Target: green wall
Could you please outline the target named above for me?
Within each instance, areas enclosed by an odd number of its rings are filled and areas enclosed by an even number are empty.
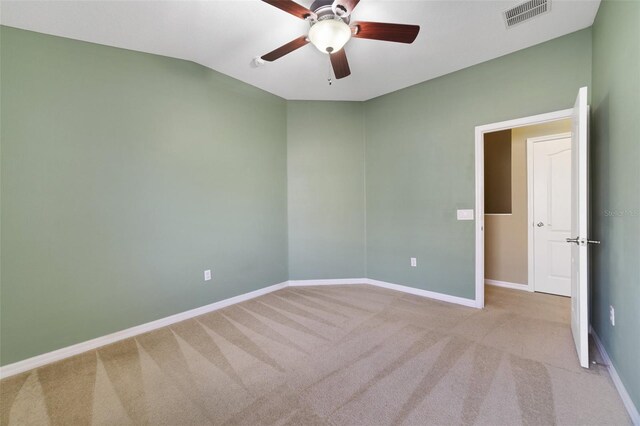
[[[592,324],[603,343],[636,407],[640,408],[640,306],[640,67],[640,1],[602,1],[593,28],[593,78],[591,144],[592,174],[592,236],[602,241],[601,246],[593,247]],[[615,306],[616,322],[615,328],[609,322],[609,305]]]
[[[1,159],[2,235],[1,364],[6,364],[287,280],[286,163],[286,101],[193,63],[3,27],[1,31]],[[204,283],[203,270],[212,269],[214,280]]]
[[[2,289],[1,298],[2,365],[286,280],[366,277],[474,299],[474,222],[456,222],[455,209],[474,208],[474,126],[571,107],[579,87],[591,84],[591,28],[363,103],[285,101],[193,63],[1,27],[1,105]],[[636,108],[629,82],[637,72],[637,50],[629,54],[622,42],[635,35],[610,29],[619,13],[630,25],[638,3],[632,13],[604,4],[594,31],[594,153],[607,161],[594,166],[594,232],[611,234],[594,260],[602,272],[594,277],[594,323],[637,401],[637,371],[630,366],[639,350],[628,332],[639,326],[628,295],[637,291],[638,258],[638,217],[610,217],[596,214],[607,208],[638,208],[638,171],[630,166],[638,156]],[[620,325],[609,329],[603,308],[614,301]],[[204,283],[202,270],[213,269],[214,281]],[[409,268],[409,257],[418,257],[418,268]]]
[[[474,277],[474,221],[456,221],[456,209],[475,209],[474,144],[474,127],[479,125],[572,107],[579,87],[591,85],[591,30],[587,29],[369,101],[365,105],[367,251],[368,277],[471,299],[475,298]],[[417,257],[418,268],[410,268],[410,257]]]
[[[289,255],[289,279],[310,279],[355,278],[365,277],[364,147],[364,127],[362,102],[318,102],[292,101],[287,103],[288,187]]]

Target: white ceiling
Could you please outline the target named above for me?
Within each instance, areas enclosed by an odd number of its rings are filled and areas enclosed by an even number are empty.
[[[290,100],[366,100],[537,44],[592,25],[601,0],[552,0],[552,11],[510,29],[505,28],[501,12],[523,1],[454,0],[440,1],[362,0],[353,13],[352,20],[418,24],[422,29],[415,42],[410,45],[352,38],[345,48],[353,75],[328,85],[329,61],[327,56],[308,45],[276,61],[257,68],[251,66],[252,60],[303,34],[309,29],[307,23],[259,0],[92,1],[24,1],[2,0],[0,22],[4,25],[96,43],[193,61]],[[309,7],[312,0],[299,0],[300,4]]]

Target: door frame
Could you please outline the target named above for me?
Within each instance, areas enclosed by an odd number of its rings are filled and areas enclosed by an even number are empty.
[[[571,131],[558,134],[537,137],[527,138],[526,142],[527,168],[527,183],[528,237],[528,278],[527,289],[531,292],[535,291],[534,281],[535,279],[535,270],[534,266],[535,262],[534,249],[534,208],[533,185],[534,172],[533,167],[533,149],[535,143],[562,139],[571,138],[572,135]]]
[[[475,232],[475,306],[478,308],[484,308],[485,302],[485,278],[484,261],[485,257],[484,216],[484,134],[492,132],[545,123],[572,118],[573,108],[562,110],[520,118],[477,126],[475,128],[475,193],[476,197],[475,204],[476,215]]]

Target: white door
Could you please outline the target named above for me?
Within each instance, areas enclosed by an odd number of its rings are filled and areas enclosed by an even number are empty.
[[[532,144],[533,188],[533,223],[529,224],[533,227],[534,266],[533,285],[534,291],[566,296],[571,296],[571,248],[565,240],[571,236],[571,189],[572,184],[571,177],[572,164],[571,149],[572,141],[570,135],[559,135],[555,137],[535,138],[528,141]]]
[[[571,235],[570,241],[572,270],[571,281],[571,327],[581,367],[589,368],[588,339],[588,320],[589,316],[588,307],[589,294],[588,271],[588,211],[589,207],[588,192],[588,121],[587,88],[583,87],[579,91],[573,111],[572,154],[572,212]]]

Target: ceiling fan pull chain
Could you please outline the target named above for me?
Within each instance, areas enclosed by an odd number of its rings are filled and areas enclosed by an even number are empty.
[[[328,85],[331,86],[332,86],[332,67],[330,62],[329,61],[328,72]]]

